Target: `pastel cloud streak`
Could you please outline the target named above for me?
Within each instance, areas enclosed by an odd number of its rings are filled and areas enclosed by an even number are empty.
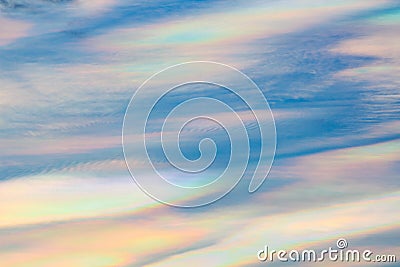
[[[193,263],[212,266],[251,266],[257,264],[256,252],[266,244],[278,249],[321,247],[332,245],[338,237],[345,237],[357,246],[393,254],[399,246],[390,243],[384,234],[398,235],[399,231],[399,111],[398,70],[399,66],[398,31],[398,6],[395,1],[254,1],[192,3],[170,2],[170,11],[163,3],[109,0],[52,2],[24,1],[25,7],[0,9],[0,215],[0,256],[4,266],[186,266]],[[278,137],[277,157],[268,180],[258,192],[248,196],[245,181],[226,197],[213,205],[193,210],[174,209],[158,203],[139,190],[127,172],[121,149],[121,125],[125,109],[134,90],[153,73],[171,64],[197,59],[218,61],[234,65],[254,79],[269,99],[277,123]],[[199,124],[189,129],[194,136],[200,133],[217,134],[216,129]],[[356,240],[378,235],[376,245],[362,244]],[[247,123],[251,124],[251,116],[243,111]]]
[[[0,26],[1,24],[0,33],[0,46],[6,45],[11,43],[19,38],[20,38],[24,37],[28,35],[28,32],[31,26],[29,23],[21,21],[22,20],[7,19],[9,18],[0,17]]]
[[[304,174],[300,181],[272,192],[262,192],[251,201],[245,200],[233,206],[223,205],[194,212],[170,208],[151,200],[132,187],[127,187],[127,181],[116,177],[115,181],[92,179],[79,180],[62,176],[11,181],[1,184],[1,201],[11,203],[1,212],[7,216],[2,218],[2,241],[0,247],[5,247],[11,243],[18,247],[23,246],[24,255],[29,255],[29,265],[13,252],[3,252],[2,258],[4,262],[14,266],[51,265],[60,260],[67,266],[71,264],[101,266],[117,265],[121,266],[130,265],[139,266],[146,262],[155,266],[184,265],[193,261],[221,266],[243,265],[256,263],[255,253],[266,244],[277,249],[289,249],[314,246],[322,246],[340,236],[352,239],[369,234],[398,229],[398,218],[399,192],[393,189],[392,183],[396,181],[396,170],[390,162],[398,162],[400,156],[396,153],[399,142],[335,151],[301,158],[296,162],[289,160],[272,175],[271,179],[289,178],[298,173]],[[366,187],[361,197],[354,197],[357,174],[364,175],[362,166],[367,164],[375,167],[362,183],[376,186]],[[316,192],[341,192],[325,204],[315,206],[309,198],[319,196],[307,193],[310,189]],[[353,175],[354,181],[346,179],[343,184],[348,191],[334,187],[328,180],[337,181],[339,177],[347,178],[350,171]],[[381,181],[374,179],[379,173],[391,178],[385,188]],[[284,203],[290,204],[283,210],[270,203]],[[301,170],[312,165],[321,167],[310,170],[312,175]],[[338,171],[334,172],[328,168],[334,163]]]

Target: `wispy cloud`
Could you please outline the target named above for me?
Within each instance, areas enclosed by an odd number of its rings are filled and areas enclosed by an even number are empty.
[[[398,3],[394,1],[209,1],[80,1],[12,1],[0,1],[0,215],[0,252],[3,266],[18,266],[184,266],[196,264],[212,266],[249,266],[257,263],[256,252],[267,244],[277,249],[322,246],[342,235],[360,245],[360,239],[374,236],[382,249],[390,251],[396,248],[385,235],[376,237],[379,233],[398,232],[399,181],[399,94]],[[148,197],[135,185],[126,168],[121,147],[121,130],[124,113],[132,94],[146,78],[165,67],[188,60],[211,60],[234,65],[255,80],[269,101],[277,123],[278,143],[276,160],[266,184],[250,196],[245,189],[246,180],[219,202],[198,209],[182,210],[165,206]],[[217,139],[223,137],[217,126],[204,123],[188,125],[188,147],[198,148],[197,137],[207,134]],[[249,127],[253,128],[251,112],[239,109],[238,113]],[[234,128],[239,126],[228,113],[215,114]],[[171,105],[188,93],[183,91],[171,98]],[[172,122],[177,125],[189,119],[183,115]],[[156,85],[163,86],[177,77],[170,77]],[[144,163],[137,159],[132,164],[139,169]],[[148,136],[157,139],[161,132],[153,131]],[[148,96],[159,93],[157,87],[147,92]],[[132,142],[141,142],[141,136],[131,136]],[[201,195],[190,195],[188,199],[201,198]]]
[[[29,30],[32,26],[30,23],[19,20],[11,19],[3,17],[0,17],[0,22],[1,26],[0,33],[0,46],[8,45],[19,38],[21,38],[27,36]]]

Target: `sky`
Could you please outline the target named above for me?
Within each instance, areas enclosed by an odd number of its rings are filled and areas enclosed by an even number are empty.
[[[346,238],[351,249],[370,249],[376,254],[398,254],[400,250],[400,77],[400,5],[399,1],[345,0],[192,1],[44,0],[0,0],[0,259],[4,266],[197,266],[261,266],[256,253],[266,245],[274,249],[323,249],[335,245],[337,238]],[[204,95],[226,101],[244,118],[251,148],[249,167],[238,185],[220,200],[205,206],[189,209],[173,207],[158,202],[143,192],[131,177],[124,159],[121,133],[125,113],[132,96],[149,77],[167,67],[189,61],[211,61],[233,66],[253,80],[268,101],[276,125],[276,154],[267,179],[256,192],[249,194],[248,188],[259,151],[259,141],[252,117],[228,91],[209,86],[174,91],[152,114],[150,121],[154,135],[160,134],[160,124],[153,126],[174,106],[193,95]],[[219,125],[193,121],[182,133],[182,152],[191,160],[199,157],[198,141],[207,137],[215,140],[218,150],[212,171],[221,172],[226,168],[229,146],[226,133]],[[161,169],[174,182],[184,185],[211,182],[211,173],[188,181],[167,165],[159,148],[150,153]],[[229,125],[232,132],[237,128],[230,114],[218,113]],[[140,169],[143,164],[140,158],[132,157],[132,167]],[[149,97],[159,92],[162,83],[144,93]],[[191,194],[183,197],[183,201],[205,197]],[[322,266],[342,266],[339,262],[329,262]],[[292,265],[273,261],[272,266]],[[363,263],[349,263],[348,266],[363,266]],[[183,118],[172,118],[178,125]],[[209,111],[206,106],[195,111]]]

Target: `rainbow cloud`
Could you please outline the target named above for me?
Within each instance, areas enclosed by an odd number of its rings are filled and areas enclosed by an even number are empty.
[[[233,2],[221,1],[25,1],[0,1],[0,254],[2,266],[188,266],[254,266],[259,264],[256,253],[267,244],[275,249],[314,248],[322,249],[332,245],[340,237],[345,237],[352,248],[370,249],[377,253],[392,254],[398,252],[400,191],[399,182],[400,142],[399,79],[399,4],[395,1],[237,1]],[[215,204],[195,209],[177,209],[161,204],[141,192],[128,173],[121,148],[121,129],[125,109],[135,89],[152,74],[168,66],[188,60],[211,60],[233,65],[251,77],[267,97],[275,117],[278,136],[276,159],[266,183],[254,194],[248,194],[246,176],[236,189]],[[191,126],[189,143],[204,133],[221,137],[218,131],[208,125],[199,124]],[[244,110],[241,115],[251,127],[251,116]],[[198,199],[203,195],[187,195],[187,199]],[[133,165],[139,169],[143,164],[138,159]],[[176,118],[176,124],[187,118]],[[140,140],[132,135],[133,142]],[[228,119],[228,114],[218,114]]]

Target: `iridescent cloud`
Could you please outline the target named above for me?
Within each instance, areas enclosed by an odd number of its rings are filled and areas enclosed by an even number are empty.
[[[323,247],[332,245],[338,237],[346,237],[353,246],[395,253],[399,247],[389,237],[399,233],[399,196],[400,128],[398,79],[399,61],[399,7],[397,1],[204,1],[105,1],[21,1],[12,6],[0,1],[0,215],[0,253],[3,266],[179,266],[196,265],[219,266],[249,266],[258,264],[256,254],[265,245],[280,249]],[[269,100],[277,122],[278,142],[277,157],[267,182],[254,194],[247,194],[245,181],[224,198],[210,206],[189,210],[167,207],[150,198],[135,185],[126,168],[121,147],[121,129],[124,112],[132,94],[146,78],[165,67],[188,60],[212,60],[233,65],[254,79]],[[199,123],[188,130],[194,135],[201,132],[217,134],[214,128]],[[251,119],[248,113],[242,112],[247,123]],[[142,164],[138,159],[134,165],[139,168]],[[132,135],[133,142],[141,141]],[[191,195],[190,199],[203,196]]]

